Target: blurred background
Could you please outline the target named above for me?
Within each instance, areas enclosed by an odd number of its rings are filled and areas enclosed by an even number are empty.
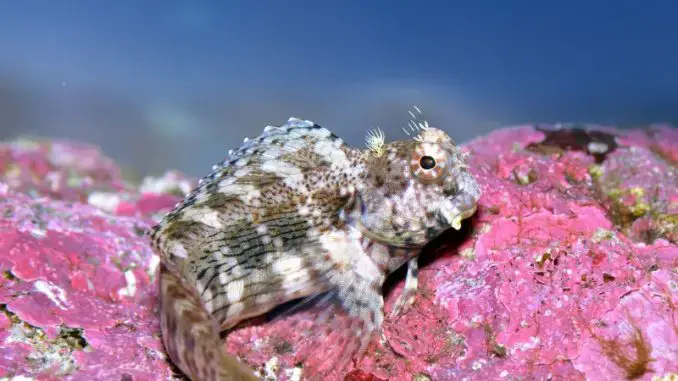
[[[418,105],[433,125],[446,129],[457,141],[464,141],[504,125],[535,122],[592,122],[626,127],[658,122],[678,123],[678,2],[669,0],[473,1],[435,1],[163,0],[0,0],[0,140],[20,136],[64,137],[99,144],[108,155],[143,174],[161,172],[171,167],[199,177],[247,136],[257,136],[267,124],[279,125],[291,116],[310,119],[333,130],[351,144],[362,146],[366,129],[380,126],[390,139],[402,138],[411,105]]]

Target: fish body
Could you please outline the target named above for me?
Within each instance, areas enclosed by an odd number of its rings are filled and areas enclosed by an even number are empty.
[[[399,314],[413,302],[417,284],[417,258],[424,245],[450,227],[459,229],[461,221],[474,213],[480,191],[477,183],[467,169],[465,155],[446,133],[423,122],[415,123],[417,138],[387,143],[381,131],[369,133],[367,149],[352,148],[329,130],[309,121],[291,118],[282,126],[265,128],[260,136],[247,140],[200,181],[197,187],[150,231],[151,244],[160,257],[161,331],[167,352],[172,361],[193,381],[258,380],[252,369],[224,351],[219,333],[248,318],[263,314],[286,302],[325,293],[333,295],[345,312],[358,323],[351,327],[363,348],[384,321],[383,283],[389,274],[406,263],[408,267],[405,289],[391,314]]]

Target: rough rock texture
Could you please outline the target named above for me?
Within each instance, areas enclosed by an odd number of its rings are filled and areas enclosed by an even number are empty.
[[[608,128],[579,128],[575,126],[523,126],[495,131],[466,145],[472,156],[472,169],[485,191],[476,216],[459,231],[443,235],[426,249],[422,263],[418,300],[403,316],[385,322],[383,343],[376,339],[363,359],[325,379],[374,380],[670,380],[678,371],[678,130],[665,125],[623,132]],[[21,142],[0,144],[0,327],[0,377],[28,380],[178,380],[164,358],[157,319],[157,261],[142,233],[194,183],[172,171],[136,186],[124,182],[116,165],[92,146],[69,142]],[[230,333],[225,341],[228,350],[241,356],[266,376],[283,380],[311,378],[333,361],[335,339],[321,340],[305,327],[314,327],[324,306],[287,314],[271,322],[257,318]],[[403,286],[403,273],[391,277],[386,307],[389,311]]]

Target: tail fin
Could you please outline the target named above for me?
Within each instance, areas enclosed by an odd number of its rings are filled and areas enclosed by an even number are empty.
[[[173,362],[193,381],[253,381],[260,380],[249,367],[226,353],[217,326],[205,308],[197,293],[177,274],[163,264],[160,271],[161,325],[162,335],[166,350]]]

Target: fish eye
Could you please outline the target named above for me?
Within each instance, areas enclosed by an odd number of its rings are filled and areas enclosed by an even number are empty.
[[[434,158],[430,156],[422,156],[419,162],[420,166],[425,170],[429,170],[434,168],[436,164],[436,162]]]
[[[447,155],[446,153],[439,144],[425,142],[420,144],[413,150],[410,162],[410,169],[414,176],[425,182],[437,181],[445,176],[446,171],[445,170],[447,159]]]

